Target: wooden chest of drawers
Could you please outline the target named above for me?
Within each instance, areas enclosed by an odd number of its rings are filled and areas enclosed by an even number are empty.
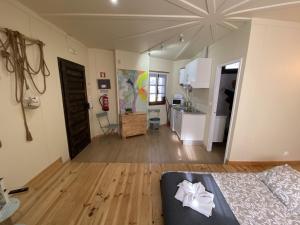
[[[147,130],[147,114],[145,113],[141,113],[137,112],[135,113],[121,114],[120,117],[121,134],[122,138],[124,138],[128,137],[142,134],[146,134]]]

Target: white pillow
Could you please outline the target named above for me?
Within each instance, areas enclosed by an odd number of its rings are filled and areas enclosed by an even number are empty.
[[[274,195],[277,196],[282,203],[287,206],[288,210],[294,215],[300,215],[300,172],[295,170],[286,164],[282,166],[278,166],[258,174],[258,178],[264,183],[265,183]]]

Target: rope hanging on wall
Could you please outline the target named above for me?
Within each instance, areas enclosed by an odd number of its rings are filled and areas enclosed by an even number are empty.
[[[26,141],[32,141],[33,139],[28,127],[24,106],[24,92],[30,88],[29,83],[30,82],[35,90],[40,94],[44,94],[46,90],[46,77],[50,75],[49,70],[45,62],[43,49],[44,43],[38,40],[33,39],[29,38],[17,31],[15,31],[5,28],[0,28],[0,51],[1,55],[4,59],[5,66],[7,71],[14,74],[15,86],[15,96],[16,102],[20,104],[21,106],[25,129],[26,131]],[[35,45],[38,49],[39,53],[39,64],[36,70],[34,67],[30,65],[28,58],[26,50],[28,46],[34,47]],[[41,74],[43,78],[43,84],[42,88],[39,88],[34,79],[34,76]]]

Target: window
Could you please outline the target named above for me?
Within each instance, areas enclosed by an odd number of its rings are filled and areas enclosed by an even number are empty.
[[[238,63],[229,64],[225,66],[222,67],[222,74],[237,74],[240,66],[240,62],[236,62]]]
[[[238,63],[229,64],[225,66],[225,69],[239,69],[240,65],[240,62],[236,62]]]
[[[166,100],[166,83],[167,75],[166,73],[156,72],[150,72],[149,89],[149,94],[150,92],[149,99],[149,105],[161,105],[165,104]]]

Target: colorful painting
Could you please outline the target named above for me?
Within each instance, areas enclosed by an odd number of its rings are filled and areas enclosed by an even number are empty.
[[[131,70],[118,70],[118,85],[119,93],[118,91],[119,99],[119,106],[120,112],[125,112],[126,109],[132,109],[133,112],[146,112],[148,105],[148,72],[143,71]]]

